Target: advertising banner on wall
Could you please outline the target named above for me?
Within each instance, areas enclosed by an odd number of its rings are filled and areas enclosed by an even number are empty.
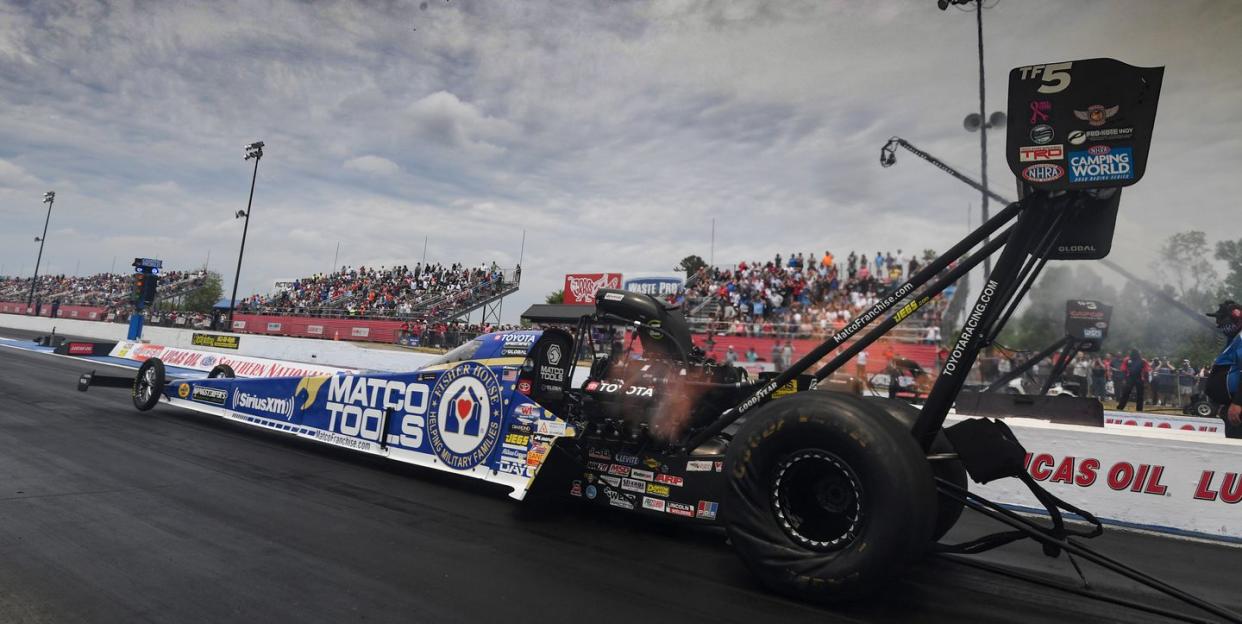
[[[675,296],[683,287],[684,279],[677,276],[643,275],[629,277],[624,282],[623,290],[645,294],[660,299],[665,299],[671,296]]]
[[[276,377],[318,375],[330,375],[339,372],[357,372],[351,369],[311,364],[279,361],[271,359],[211,352],[130,341],[120,341],[110,352],[110,356],[141,362],[151,358],[159,358],[168,366],[208,372],[221,363],[230,366],[238,377]]]
[[[590,305],[595,303],[594,293],[601,288],[610,288],[621,289],[622,275],[618,273],[581,273],[579,274],[567,274],[565,278],[563,303],[568,304],[575,304]]]

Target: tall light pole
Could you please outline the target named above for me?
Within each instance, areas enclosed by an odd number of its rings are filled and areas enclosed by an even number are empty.
[[[258,141],[245,146],[245,160],[255,159],[255,163],[252,178],[252,182],[246,211],[235,212],[235,218],[245,218],[243,232],[230,303],[228,318],[229,322],[229,328],[231,332],[236,301],[236,297],[246,238],[257,174],[258,165],[263,153],[264,142]]]
[[[987,165],[987,129],[995,127],[1004,127],[1006,120],[1005,113],[998,111],[987,116],[985,104],[985,79],[982,11],[985,0],[938,0],[938,8],[943,11],[950,5],[961,6],[975,3],[979,73],[979,112],[967,115],[963,123],[965,129],[971,132],[980,131],[982,201],[981,202],[982,223],[989,219],[989,207]],[[991,258],[984,258],[984,276],[991,274]]]
[[[47,191],[43,197],[43,203],[47,204],[48,208],[42,235],[41,237],[36,237],[35,241],[40,243],[40,245],[30,291],[28,298],[28,307],[32,305],[36,293],[38,273],[46,237],[48,226],[50,222],[50,217],[55,195],[55,191]]]

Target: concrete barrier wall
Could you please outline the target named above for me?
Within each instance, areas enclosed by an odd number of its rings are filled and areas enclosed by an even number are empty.
[[[246,355],[280,360],[368,370],[414,370],[432,359],[436,355],[403,350],[366,348],[352,342],[243,334],[236,334],[239,339],[239,349],[220,349],[192,345],[193,333],[220,333],[178,328],[146,327],[143,333],[144,340],[165,346],[190,347],[199,350],[225,354]],[[57,333],[106,340],[125,340],[128,327],[123,324],[5,314],[0,314],[0,326],[26,330],[50,332],[55,326]]]

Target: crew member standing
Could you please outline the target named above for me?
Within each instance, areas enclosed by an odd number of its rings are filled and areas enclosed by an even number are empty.
[[[1144,385],[1150,374],[1150,365],[1142,357],[1139,350],[1135,349],[1130,352],[1130,357],[1125,359],[1121,365],[1121,375],[1126,385],[1121,392],[1117,410],[1124,411],[1130,395],[1132,391],[1136,391],[1136,411],[1142,412],[1144,408]]]
[[[1221,304],[1216,312],[1207,314],[1216,320],[1217,325],[1226,336],[1226,346],[1214,362],[1206,386],[1206,393],[1211,401],[1220,406],[1218,415],[1224,419],[1226,436],[1230,438],[1242,438],[1242,336],[1238,336],[1242,328],[1242,306],[1230,299]]]

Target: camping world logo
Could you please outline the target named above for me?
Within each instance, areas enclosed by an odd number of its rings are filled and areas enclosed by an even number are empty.
[[[458,470],[467,470],[484,462],[492,452],[500,436],[502,403],[500,386],[494,374],[485,366],[472,362],[466,362],[444,373],[438,380],[431,393],[429,439],[433,452],[449,467]]]

